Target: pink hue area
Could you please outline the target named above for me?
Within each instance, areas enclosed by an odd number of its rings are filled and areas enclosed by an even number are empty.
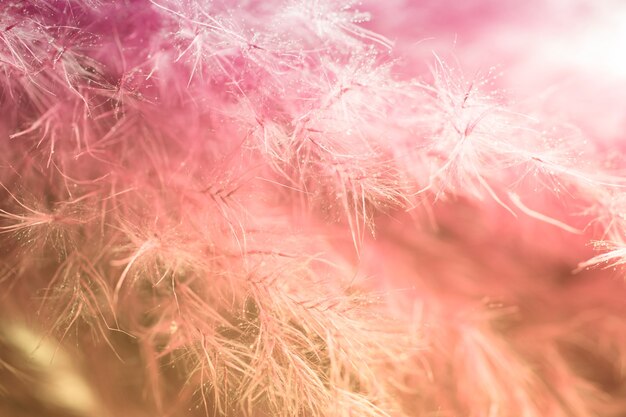
[[[320,0],[249,2],[174,0],[101,1],[97,0],[9,0],[0,6],[0,292],[0,385],[9,400],[0,404],[5,415],[166,416],[388,416],[553,417],[624,415],[625,299],[621,268],[626,258],[622,95],[626,63],[615,52],[626,34],[619,23],[626,10],[619,2],[412,1],[350,3]],[[72,366],[33,359],[32,350],[70,353]],[[70,374],[78,396],[68,399],[53,387]],[[29,331],[41,344],[27,345]]]

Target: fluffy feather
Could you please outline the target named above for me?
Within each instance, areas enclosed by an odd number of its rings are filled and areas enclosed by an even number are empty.
[[[0,409],[5,415],[148,416],[485,416],[620,416],[625,412],[622,364],[626,353],[624,287],[612,272],[625,263],[623,165],[606,151],[607,135],[619,150],[622,134],[596,128],[585,118],[576,129],[566,119],[580,111],[565,98],[545,98],[541,77],[522,74],[558,72],[560,63],[538,70],[532,50],[489,55],[490,39],[500,34],[520,46],[522,21],[543,33],[552,21],[533,17],[532,5],[476,0],[460,11],[448,1],[392,2],[387,6],[328,0],[249,2],[173,0],[102,1],[54,0],[5,1],[0,7],[0,284]],[[469,75],[476,60],[490,67],[496,58],[529,90],[523,100],[505,89],[518,82],[495,67]],[[426,57],[434,47],[423,37],[434,35],[442,42],[457,28],[462,38],[453,55],[445,51]],[[601,76],[614,73],[615,60],[591,69]],[[610,13],[598,6],[590,19],[600,25]],[[543,7],[552,14],[564,7],[553,0]],[[564,58],[574,78],[580,69]],[[568,18],[576,28],[582,20],[574,13]],[[519,21],[505,12],[517,10]],[[616,2],[615,13],[626,13]]]

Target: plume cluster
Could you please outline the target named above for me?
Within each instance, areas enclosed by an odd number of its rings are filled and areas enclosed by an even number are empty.
[[[5,416],[62,416],[392,417],[430,416],[471,417],[620,416],[626,414],[626,289],[618,278],[626,261],[626,182],[619,156],[621,135],[607,145],[598,131],[574,127],[540,97],[514,101],[505,89],[507,79],[496,66],[469,76],[457,54],[423,54],[433,49],[407,28],[402,12],[424,26],[419,36],[452,32],[444,23],[427,23],[443,13],[455,25],[457,10],[428,1],[361,4],[336,0],[208,1],[181,0],[6,0],[0,4],[0,409]],[[465,49],[481,51],[488,36],[470,31],[476,40]],[[499,17],[498,2],[483,0],[474,2]],[[480,18],[468,12],[469,28],[480,27]],[[564,98],[555,107],[569,108]]]

